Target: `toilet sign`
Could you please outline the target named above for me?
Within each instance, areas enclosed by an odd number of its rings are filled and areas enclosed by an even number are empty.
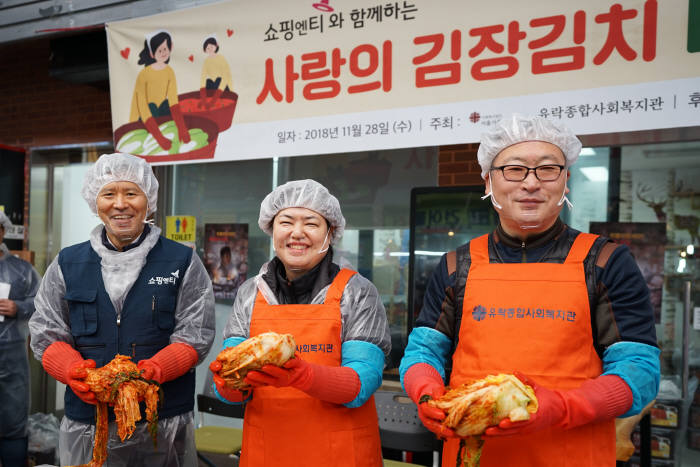
[[[196,238],[196,216],[166,216],[166,238],[176,241],[185,243],[194,243]]]

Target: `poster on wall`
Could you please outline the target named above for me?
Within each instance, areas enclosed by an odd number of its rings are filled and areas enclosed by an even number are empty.
[[[265,8],[250,8],[249,0],[231,0],[106,24],[114,143],[118,151],[136,154],[153,163],[199,162],[362,151],[477,142],[487,128],[512,111],[567,123],[578,135],[692,126],[700,119],[700,40],[696,11],[678,6],[684,1],[628,0],[623,5],[605,0],[542,2],[509,2],[506,16],[500,2],[466,2],[461,0],[343,1],[267,0]]]
[[[650,291],[650,297],[655,317],[655,323],[661,323],[661,306],[664,278],[664,263],[666,239],[666,224],[659,222],[590,222],[590,232],[596,234],[608,237],[616,243],[628,246],[636,261]]]
[[[233,299],[238,288],[247,278],[248,260],[248,224],[220,224],[205,224],[204,231],[205,236],[204,247],[204,264],[212,281],[215,299],[228,300]]]

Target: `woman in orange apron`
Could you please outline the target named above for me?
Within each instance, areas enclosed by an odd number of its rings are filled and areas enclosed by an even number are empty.
[[[653,313],[646,284],[628,249],[592,234],[581,233],[563,224],[558,217],[566,198],[568,171],[581,150],[581,143],[571,131],[540,117],[526,118],[515,115],[505,119],[483,137],[478,153],[487,192],[501,219],[495,232],[477,238],[443,257],[429,284],[423,309],[411,336],[399,370],[408,395],[417,403],[424,394],[439,398],[445,391],[445,380],[452,387],[493,374],[514,372],[534,387],[540,409],[527,421],[514,423],[507,419],[486,430],[480,466],[615,466],[615,444],[614,417],[635,415],[656,396],[659,382],[659,367]],[[440,425],[446,413],[419,403],[419,415],[424,425],[446,440],[443,451],[443,466],[455,466],[460,443],[454,432]],[[449,378],[444,368],[451,366]]]
[[[312,180],[287,182],[269,194],[261,204],[259,227],[272,237],[276,256],[262,267],[260,274],[241,285],[234,303],[233,312],[224,332],[224,348],[236,345],[247,338],[268,331],[293,334],[297,345],[296,357],[280,368],[270,365],[249,373],[245,380],[254,387],[245,412],[240,466],[257,467],[286,465],[310,467],[331,465],[337,467],[382,466],[382,460],[376,409],[372,395],[381,383],[384,359],[391,349],[385,310],[374,285],[353,270],[341,268],[333,260],[331,243],[341,238],[345,223],[338,201],[320,184]],[[221,365],[216,361],[211,364],[218,398],[230,403],[242,402],[242,393],[224,387],[218,373]]]

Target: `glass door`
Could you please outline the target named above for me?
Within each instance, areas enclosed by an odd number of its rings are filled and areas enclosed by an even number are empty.
[[[443,254],[464,244],[476,237],[492,231],[497,224],[498,218],[489,200],[481,200],[484,193],[483,185],[478,186],[414,188],[411,193],[411,214],[409,264],[409,310],[407,335],[411,331],[422,306],[424,292],[432,273]]]
[[[35,267],[41,276],[62,247],[88,240],[91,229],[100,222],[92,213],[80,195],[84,174],[88,166],[86,162],[96,160],[98,153],[107,153],[112,152],[111,142],[86,146],[81,145],[34,148],[30,154],[29,229],[28,233],[29,249],[35,252]],[[66,387],[47,375],[38,361],[30,357],[31,399],[31,412],[51,413],[63,409],[63,396]]]
[[[697,251],[700,246],[700,143],[671,143],[623,147],[621,158],[619,220],[637,226],[653,254],[637,256],[637,260],[650,288],[652,299],[656,312],[657,337],[661,351],[661,387],[655,404],[651,410],[651,465],[687,467],[700,465],[700,393],[697,388],[700,377],[700,291],[698,255]],[[639,457],[633,457],[628,465],[640,465]],[[656,224],[657,228],[641,227]]]

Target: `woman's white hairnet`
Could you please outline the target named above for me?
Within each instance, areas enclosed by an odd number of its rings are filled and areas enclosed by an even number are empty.
[[[103,154],[86,172],[81,193],[93,213],[97,214],[96,200],[99,192],[106,185],[113,182],[124,181],[135,183],[144,193],[148,200],[147,217],[157,210],[158,188],[159,184],[149,164],[143,158],[123,153]]]
[[[261,204],[258,225],[265,233],[271,236],[273,219],[281,210],[292,207],[298,207],[310,209],[322,215],[333,228],[332,243],[341,238],[345,227],[345,219],[342,214],[339,202],[324,186],[314,180],[308,179],[291,181],[279,186],[265,197]]]
[[[482,178],[488,173],[496,156],[506,148],[515,144],[528,141],[541,141],[550,143],[560,148],[565,156],[567,168],[573,165],[576,161],[582,148],[582,143],[570,129],[539,116],[525,117],[518,114],[514,114],[504,118],[488,132],[481,135],[481,141],[477,154],[477,158],[482,170],[481,174]]]
[[[8,231],[12,226],[12,224],[10,220],[6,214],[2,211],[0,211],[0,224],[4,229],[6,234]]]

